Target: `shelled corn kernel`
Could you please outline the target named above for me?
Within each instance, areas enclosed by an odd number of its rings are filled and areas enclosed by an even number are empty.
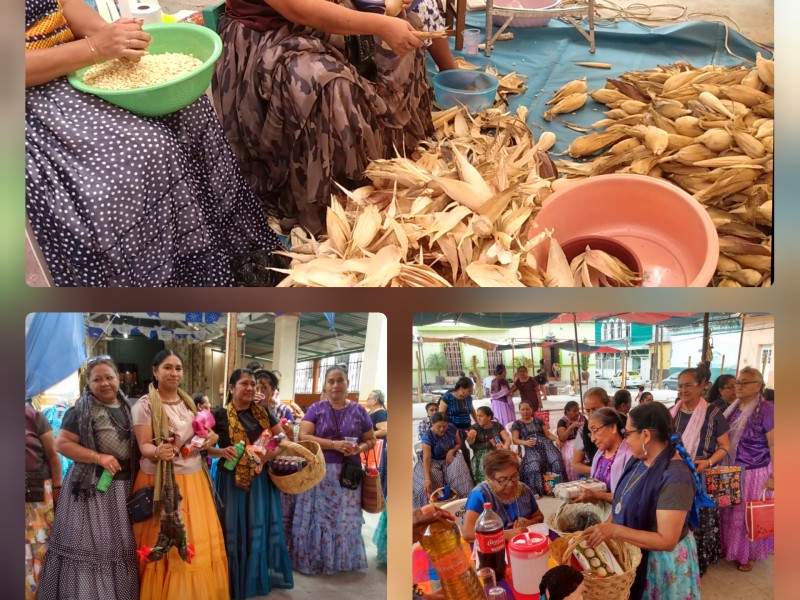
[[[97,88],[111,90],[135,89],[165,83],[197,69],[203,64],[200,60],[190,55],[179,53],[164,53],[144,56],[137,62],[115,59],[93,66],[84,74],[83,82]]]

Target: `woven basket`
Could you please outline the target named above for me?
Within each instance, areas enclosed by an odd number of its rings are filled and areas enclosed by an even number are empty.
[[[450,497],[446,500],[442,501],[436,501],[435,499],[438,493],[444,490],[444,487],[442,487],[437,489],[432,492],[429,498],[429,503],[438,508],[456,500],[460,499],[460,497],[456,490],[451,488],[451,493]]]
[[[600,523],[607,521],[611,511],[611,505],[605,502],[599,503],[571,503],[565,502],[560,505],[556,511],[548,516],[547,523],[550,529],[555,532],[560,536],[566,535],[571,532],[565,531],[565,522],[568,522],[574,518],[575,513],[584,512],[590,512],[596,515]]]
[[[642,559],[641,550],[637,547],[625,542],[615,539],[610,539],[605,542],[625,572],[602,578],[586,577],[584,581],[584,590],[583,595],[586,600],[625,600],[629,598],[630,590],[635,578],[636,570]],[[556,539],[549,545],[549,558],[557,564],[569,565],[573,550],[577,547],[581,533],[572,533]]]
[[[316,485],[324,478],[326,471],[325,461],[320,445],[313,441],[302,441],[298,443],[288,442],[281,454],[288,456],[299,456],[306,459],[308,465],[299,471],[288,475],[276,475],[269,469],[269,475],[273,483],[284,493],[296,495],[307,491]]]

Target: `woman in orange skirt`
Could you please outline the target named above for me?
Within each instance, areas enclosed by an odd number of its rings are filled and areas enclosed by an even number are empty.
[[[181,358],[172,350],[165,350],[157,354],[152,365],[154,380],[148,393],[134,405],[132,412],[135,432],[141,454],[140,469],[134,484],[134,492],[146,486],[154,486],[154,515],[148,519],[133,525],[136,544],[139,549],[141,579],[140,600],[161,600],[167,598],[200,598],[212,600],[229,600],[227,561],[223,536],[216,512],[210,478],[199,451],[186,457],[180,451],[195,435],[191,424],[197,409],[190,396],[179,388],[183,375]],[[216,444],[217,434],[209,433],[205,447]]]

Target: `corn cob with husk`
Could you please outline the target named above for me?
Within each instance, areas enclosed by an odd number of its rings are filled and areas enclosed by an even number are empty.
[[[598,130],[573,140],[567,152],[573,157],[586,159],[582,162],[562,160],[556,163],[560,173],[572,180],[604,173],[637,173],[663,178],[686,190],[709,212],[720,236],[720,260],[713,284],[725,287],[769,285],[771,277],[771,258],[774,122],[774,62],[758,55],[755,68],[711,66],[697,68],[687,63],[677,63],[648,70],[625,73],[618,79],[609,79],[605,89],[589,91],[589,97],[610,109],[605,118],[593,126]]]

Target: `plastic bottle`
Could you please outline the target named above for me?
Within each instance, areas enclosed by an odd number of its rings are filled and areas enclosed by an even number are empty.
[[[97,489],[102,492],[106,492],[109,488],[114,478],[114,475],[108,469],[104,469],[96,485]]]
[[[476,543],[478,547],[479,568],[489,567],[494,570],[497,582],[505,578],[506,558],[504,532],[504,523],[497,513],[492,510],[491,502],[485,502],[484,509],[475,524]]]
[[[227,470],[233,471],[237,465],[243,454],[245,449],[245,441],[239,441],[234,447],[236,450],[236,458],[226,460],[223,465]]]
[[[444,519],[440,519],[428,526],[420,541],[421,545],[428,555],[439,577],[446,600],[485,600],[486,595],[475,568],[464,551],[462,545],[463,541],[458,527],[455,523]],[[426,515],[435,512],[435,506],[427,505],[421,509]]]

